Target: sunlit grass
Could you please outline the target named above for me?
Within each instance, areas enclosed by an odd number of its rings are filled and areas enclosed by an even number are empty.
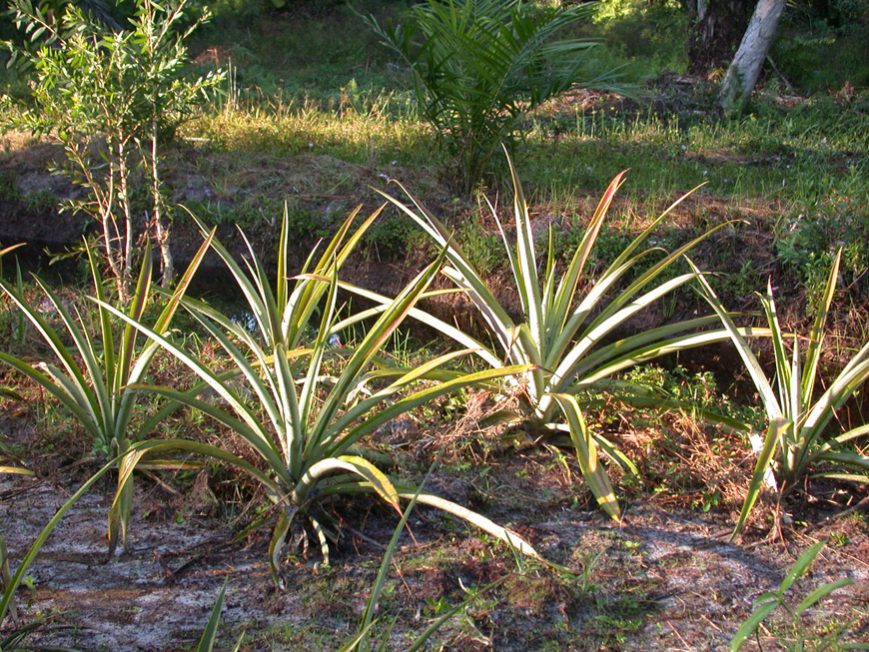
[[[184,128],[183,135],[189,138],[205,139],[214,149],[286,156],[296,155],[308,152],[336,157],[349,162],[370,165],[424,165],[426,161],[431,162],[432,136],[428,127],[404,114],[394,117],[386,115],[391,108],[388,99],[376,100],[358,110],[350,106],[337,105],[331,108],[313,100],[276,101],[262,104],[250,103],[243,107],[215,111],[202,116]]]
[[[843,190],[866,198],[869,191],[865,179],[869,146],[869,119],[859,114],[842,114],[821,129],[824,111],[794,111],[785,115],[751,115],[739,122],[719,122],[711,117],[698,117],[688,124],[676,114],[662,117],[650,111],[630,117],[612,107],[597,110],[564,112],[552,119],[537,122],[527,138],[528,155],[520,159],[539,200],[574,194],[579,189],[603,187],[616,172],[630,167],[633,188],[642,195],[667,195],[707,181],[705,192],[739,202],[759,197],[769,202],[782,202],[785,206],[812,205],[829,193]]]
[[[856,113],[842,113],[823,125],[826,108],[795,110],[783,115],[751,115],[739,122],[719,122],[711,117],[698,117],[688,123],[677,115],[662,116],[650,111],[629,116],[613,107],[594,110],[564,108],[556,116],[531,122],[521,145],[520,170],[535,201],[556,206],[573,202],[577,195],[599,190],[620,170],[631,169],[632,182],[627,198],[645,213],[645,197],[666,197],[706,181],[705,194],[728,199],[737,210],[742,202],[762,200],[787,212],[814,206],[832,194],[846,194],[865,207],[869,192],[865,179],[869,149],[869,118]],[[310,99],[245,102],[243,106],[212,111],[184,127],[184,136],[204,140],[217,150],[289,156],[310,153],[332,156],[355,164],[423,168],[436,167],[441,161],[431,130],[417,118],[414,108],[405,96],[384,94],[355,101],[346,98],[329,103]]]
[[[869,220],[869,184],[865,184],[869,158],[869,117],[821,100],[787,110],[763,104],[741,121],[722,122],[709,115],[675,115],[642,108],[630,114],[609,100],[597,101],[595,109],[569,104],[549,108],[523,126],[528,131],[516,147],[519,172],[526,179],[533,214],[546,216],[567,230],[585,221],[594,210],[593,198],[620,170],[631,169],[630,182],[612,211],[611,226],[618,232],[634,233],[644,225],[641,216],[659,213],[677,195],[705,181],[695,198],[675,212],[669,225],[682,231],[675,243],[724,220],[740,220],[771,239],[771,249],[794,280],[814,288],[834,246],[845,244],[844,271],[847,284],[862,277],[869,255],[865,242]],[[210,203],[193,209],[213,222],[237,221],[253,227],[261,216],[275,215],[274,201],[288,199],[300,235],[325,229],[317,208],[304,203],[312,198],[354,193],[367,187],[384,187],[391,176],[401,180],[426,199],[443,191],[444,159],[429,128],[419,120],[406,95],[386,94],[353,97],[346,95],[333,102],[313,99],[227,102],[185,128],[185,136],[206,141],[206,150],[225,153],[231,160],[211,155],[199,159],[199,174],[208,179],[214,196]],[[455,225],[460,242],[493,273],[499,261],[490,226],[476,218],[472,195],[453,197],[449,212],[471,218]],[[413,230],[402,229],[393,215],[372,233],[377,251],[402,252],[412,247]],[[746,298],[757,288],[735,287]],[[860,296],[862,286],[854,285],[853,296]]]

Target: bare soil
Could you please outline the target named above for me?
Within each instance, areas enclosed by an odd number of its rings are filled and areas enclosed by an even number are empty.
[[[787,545],[751,534],[742,545],[727,543],[732,514],[661,506],[652,496],[627,500],[623,523],[614,524],[584,504],[588,497],[539,451],[529,451],[467,472],[451,466],[431,481],[430,489],[516,527],[546,558],[570,568],[573,574],[557,573],[537,564],[517,563],[509,552],[449,519],[421,508],[411,519],[414,541],[406,536],[396,556],[380,614],[384,622],[397,617],[390,649],[401,649],[446,607],[468,598],[467,592],[502,578],[499,587],[480,596],[436,635],[442,650],[723,650],[760,593],[776,588],[798,552],[816,540],[832,539],[809,575],[794,586],[795,600],[825,582],[849,576],[855,583],[836,592],[805,617],[814,637],[835,627],[846,627],[848,641],[866,640],[869,591],[869,539],[863,518],[823,519],[822,512],[797,517],[810,523],[786,530]],[[396,518],[385,510],[358,503],[340,505],[345,535],[328,567],[318,566],[319,557],[291,556],[285,566],[286,591],[274,590],[266,561],[266,531],[240,542],[195,486],[173,493],[144,479],[139,482],[129,553],[106,560],[105,519],[111,496],[106,485],[86,496],[64,519],[31,567],[27,587],[18,591],[20,625],[37,619],[43,622],[25,641],[29,646],[116,650],[174,650],[194,647],[219,589],[227,583],[220,649],[228,649],[244,630],[244,650],[335,649],[353,634]],[[74,491],[82,471],[72,466],[37,479],[0,475],[0,522],[14,565],[64,500]],[[772,619],[762,634],[763,649],[776,649],[768,637],[789,635],[786,621]]]

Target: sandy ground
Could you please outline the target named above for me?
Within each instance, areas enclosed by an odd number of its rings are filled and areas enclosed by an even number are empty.
[[[225,525],[207,518],[136,517],[131,529],[131,551],[107,562],[104,525],[109,498],[97,491],[86,496],[63,520],[29,571],[31,589],[21,588],[18,597],[21,622],[43,616],[48,622],[26,640],[29,645],[115,650],[171,650],[194,646],[221,585],[228,584],[222,627],[228,636],[247,629],[245,649],[295,649],[296,637],[327,650],[352,632],[381,553],[376,544],[352,536],[359,554],[346,544],[326,572],[302,561],[287,566],[287,591],[273,591],[262,538],[247,547],[233,541]],[[531,597],[545,572],[503,593],[484,615],[476,614],[479,636],[471,637],[461,624],[443,629],[443,649],[571,649],[722,650],[759,593],[776,588],[791,561],[781,545],[766,544],[741,547],[727,543],[718,517],[641,505],[628,508],[624,525],[610,524],[597,514],[556,507],[521,515],[524,531],[543,554],[581,572],[541,601]],[[426,625],[426,605],[485,575],[512,572],[509,552],[498,549],[491,558],[488,545],[432,514],[415,524],[416,544],[407,539],[396,557],[400,577],[395,590],[411,622],[399,622],[392,636],[398,650],[409,633]],[[823,551],[811,575],[797,583],[794,595],[804,595],[820,583],[847,576],[855,582],[824,601],[809,620],[821,625],[863,619],[850,627],[851,638],[865,636],[869,575],[869,539],[858,520],[845,539]],[[0,525],[14,561],[18,558],[71,491],[69,486],[9,475],[0,479]],[[364,533],[385,543],[389,532],[388,517],[375,515]],[[831,534],[829,526],[793,540],[794,550]],[[156,486],[140,496],[145,505],[160,498]],[[601,635],[602,625],[624,630],[617,636]],[[514,630],[521,625],[525,634],[516,638]]]

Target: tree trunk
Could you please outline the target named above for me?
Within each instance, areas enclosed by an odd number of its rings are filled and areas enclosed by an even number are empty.
[[[127,159],[128,153],[126,146],[126,141],[119,141],[117,145],[118,171],[118,199],[124,219],[124,238],[123,251],[120,260],[124,290],[120,298],[125,302],[129,299],[128,291],[132,277],[132,267],[134,231],[133,217],[129,193],[129,180],[130,172]]]
[[[150,157],[148,163],[150,169],[153,218],[156,240],[160,249],[161,259],[161,286],[167,289],[171,286],[174,274],[174,262],[169,243],[169,232],[170,226],[164,226],[162,221],[163,213],[162,209],[163,199],[158,167],[159,163],[157,142],[158,132],[156,120],[154,119],[151,124],[150,149]]]
[[[759,0],[742,40],[739,48],[728,69],[722,85],[719,97],[719,104],[726,114],[740,113],[744,108],[753,90],[770,47],[775,37],[779,21],[787,0]]]
[[[161,285],[165,290],[171,287],[174,275],[174,259],[169,244],[169,227],[163,225],[159,219],[155,219],[156,236],[159,244],[161,260]]]
[[[689,40],[689,70],[692,74],[703,75],[716,68],[723,68],[731,59],[738,43],[744,33],[754,6],[753,0],[683,0],[686,9],[695,23]]]

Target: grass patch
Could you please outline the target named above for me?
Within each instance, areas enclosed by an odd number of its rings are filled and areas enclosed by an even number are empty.
[[[206,114],[185,127],[184,136],[205,140],[214,149],[225,151],[254,152],[286,157],[308,152],[330,155],[351,162],[368,165],[394,165],[421,164],[431,150],[431,137],[428,129],[418,122],[406,117],[392,118],[384,114],[388,99],[382,99],[359,109],[343,106],[323,107],[317,101],[305,100],[276,101],[266,104],[248,104],[232,109]]]

